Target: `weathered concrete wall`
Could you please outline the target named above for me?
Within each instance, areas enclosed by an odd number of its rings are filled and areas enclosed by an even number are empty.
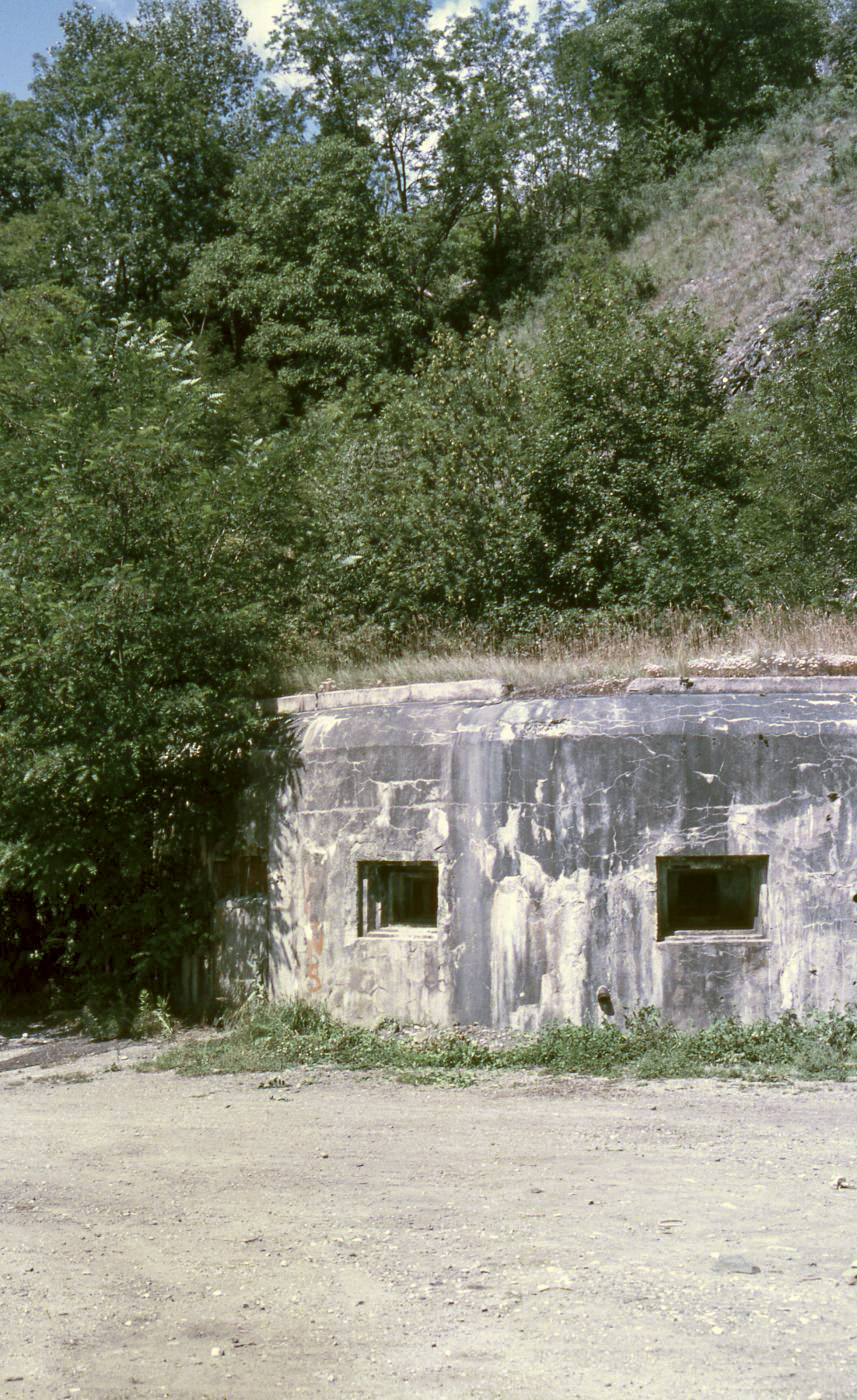
[[[614,697],[361,706],[301,715],[303,765],[298,794],[284,782],[269,812],[269,899],[240,912],[244,947],[252,917],[275,995],[318,994],[346,1018],[358,1021],[386,1016],[441,1024],[478,1023],[532,1028],[554,1019],[595,1020],[598,988],[608,988],[616,1013],[653,1004],[679,1024],[702,1024],[727,1014],[746,1019],[857,1001],[857,699],[851,693],[784,693],[630,694]],[[659,931],[657,859],[674,856],[766,856],[752,928]],[[437,862],[437,927],[360,929],[358,862]]]

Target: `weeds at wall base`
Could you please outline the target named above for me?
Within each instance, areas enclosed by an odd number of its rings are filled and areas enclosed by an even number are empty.
[[[757,1081],[790,1080],[845,1080],[857,1076],[857,1009],[831,1010],[801,1020],[787,1012],[777,1021],[745,1025],[727,1019],[702,1030],[682,1032],[664,1021],[649,1007],[632,1016],[624,1031],[609,1023],[595,1026],[554,1025],[509,1047],[495,1048],[459,1031],[435,1033],[420,1039],[388,1026],[372,1029],[344,1025],[323,1006],[297,1000],[260,1006],[238,1016],[225,1036],[174,1047],[158,1057],[155,1066],[188,1075],[245,1072],[273,1075],[289,1067],[323,1065],[356,1070],[389,1070],[417,1085],[453,1075],[458,1082],[470,1082],[480,1070],[540,1070],[547,1073],[654,1078],[724,1077]]]
[[[75,1018],[76,1023],[82,1033],[97,1041],[125,1038],[141,1039],[154,1038],[169,1039],[174,1033],[178,1023],[165,997],[155,995],[143,988],[135,1000],[113,1000],[103,1005],[86,1003]]]
[[[144,989],[132,994],[117,995],[115,991],[98,989],[88,995],[73,995],[54,986],[41,993],[0,1003],[0,1038],[15,1038],[47,1030],[56,1035],[73,1034],[98,1042],[126,1039],[171,1039],[182,1024],[166,997]]]

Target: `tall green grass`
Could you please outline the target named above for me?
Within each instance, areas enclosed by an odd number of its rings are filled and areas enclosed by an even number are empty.
[[[847,1079],[857,1072],[857,1010],[835,1010],[811,1015],[803,1021],[789,1012],[776,1021],[744,1025],[728,1019],[704,1029],[682,1032],[662,1020],[651,1008],[635,1014],[624,1031],[611,1024],[588,1026],[556,1024],[507,1048],[495,1048],[462,1032],[438,1032],[423,1040],[398,1033],[392,1028],[370,1029],[344,1025],[322,1005],[297,1000],[266,1004],[239,1015],[226,1035],[176,1046],[159,1056],[155,1066],[189,1075],[247,1072],[271,1075],[293,1066],[329,1065],[354,1070],[374,1069],[414,1073],[536,1069],[552,1073],[576,1073],[601,1076],[629,1075],[647,1078],[722,1076],[755,1079]]]

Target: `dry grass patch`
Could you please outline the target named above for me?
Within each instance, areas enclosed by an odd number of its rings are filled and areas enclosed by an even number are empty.
[[[322,684],[334,689],[496,677],[519,689],[537,689],[547,693],[563,686],[624,680],[648,674],[678,675],[702,671],[759,675],[771,670],[822,673],[825,669],[857,674],[857,618],[805,610],[767,608],[728,625],[714,625],[674,612],[652,627],[620,625],[567,635],[558,634],[512,648],[484,648],[464,637],[453,639],[438,634],[410,653],[393,657],[368,653],[358,660],[337,659],[331,651],[282,672],[280,694],[316,691]]]

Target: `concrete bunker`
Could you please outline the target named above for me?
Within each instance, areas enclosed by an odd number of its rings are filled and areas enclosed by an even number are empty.
[[[321,694],[273,702],[299,731],[302,767],[297,785],[278,774],[249,795],[242,839],[254,862],[217,913],[229,989],[263,981],[274,996],[321,995],[336,1012],[357,1023],[388,1017],[447,1026],[472,1023],[533,1029],[555,1019],[584,1022],[653,1005],[678,1025],[703,1025],[728,1014],[744,1021],[857,1001],[857,683],[849,677],[759,677],[737,680],[636,682],[623,694],[516,699],[495,683]]]

